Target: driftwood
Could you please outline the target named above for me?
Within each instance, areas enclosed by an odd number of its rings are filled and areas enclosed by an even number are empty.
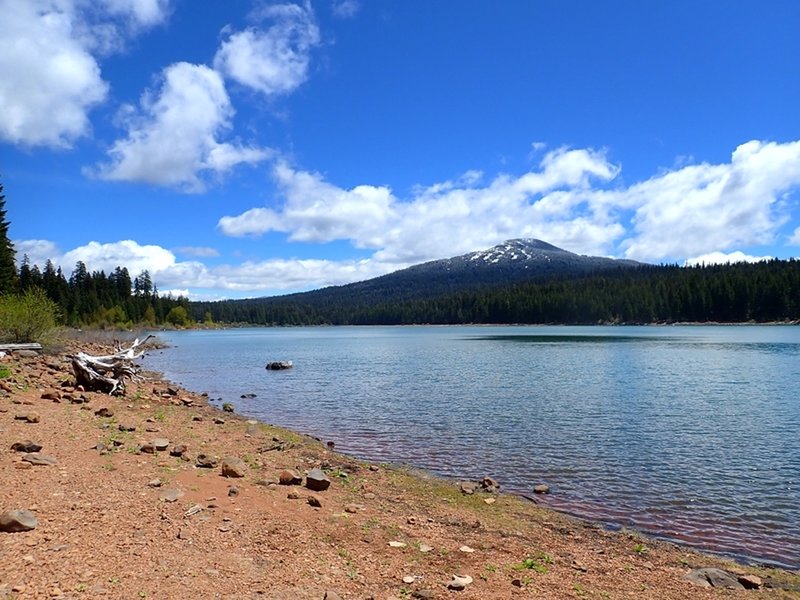
[[[72,365],[76,378],[76,384],[83,386],[85,390],[98,391],[111,395],[125,393],[125,379],[135,379],[139,369],[133,361],[144,355],[144,351],[137,353],[136,350],[154,336],[150,335],[143,340],[135,339],[131,346],[124,348],[118,347],[115,354],[100,356],[92,356],[82,352],[72,357]]]
[[[0,352],[12,352],[22,350],[29,350],[38,352],[42,352],[42,346],[38,343],[10,343],[6,344],[0,344]]]

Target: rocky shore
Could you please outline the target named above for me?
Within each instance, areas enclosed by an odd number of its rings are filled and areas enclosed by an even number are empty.
[[[180,389],[152,374],[128,385],[125,395],[113,397],[76,388],[69,360],[63,354],[17,354],[0,359],[0,600],[46,598],[287,599],[552,598],[606,598],[611,599],[800,598],[798,573],[739,565],[628,532],[608,532],[593,524],[569,518],[500,491],[501,481],[449,482],[388,465],[368,464],[336,453],[322,442],[213,408],[203,395]],[[82,345],[80,350],[102,355],[107,349]]]

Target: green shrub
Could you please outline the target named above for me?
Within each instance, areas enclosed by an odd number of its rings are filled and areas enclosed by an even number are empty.
[[[57,305],[49,299],[44,291],[38,288],[31,288],[21,295],[15,295],[7,294],[0,297],[0,339],[11,342],[22,343],[40,341],[43,335],[55,328],[59,313]]]

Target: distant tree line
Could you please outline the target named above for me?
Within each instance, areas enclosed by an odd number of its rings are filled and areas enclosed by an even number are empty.
[[[41,289],[57,305],[63,323],[72,326],[89,326],[129,328],[135,325],[155,326],[167,323],[178,326],[191,325],[189,302],[186,298],[159,295],[157,287],[146,269],[132,279],[126,267],[118,267],[107,275],[103,270],[90,272],[82,261],[78,261],[68,278],[49,259],[42,270],[36,265],[31,265],[26,255],[22,260],[17,275],[17,285],[19,292],[23,293],[30,289]]]
[[[555,324],[714,322],[738,323],[800,320],[800,261],[792,259],[727,265],[684,267],[665,265],[621,269],[566,280],[556,279],[502,286],[480,287],[437,296],[398,300],[376,297],[346,296],[339,291],[326,294],[324,290],[284,297],[190,303],[192,319],[257,325],[324,325],[462,324]]]

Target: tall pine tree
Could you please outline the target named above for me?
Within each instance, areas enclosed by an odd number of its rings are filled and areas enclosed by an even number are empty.
[[[16,277],[15,254],[14,247],[8,236],[8,229],[10,224],[6,221],[5,198],[2,183],[0,183],[0,294],[12,292],[16,291]]]

